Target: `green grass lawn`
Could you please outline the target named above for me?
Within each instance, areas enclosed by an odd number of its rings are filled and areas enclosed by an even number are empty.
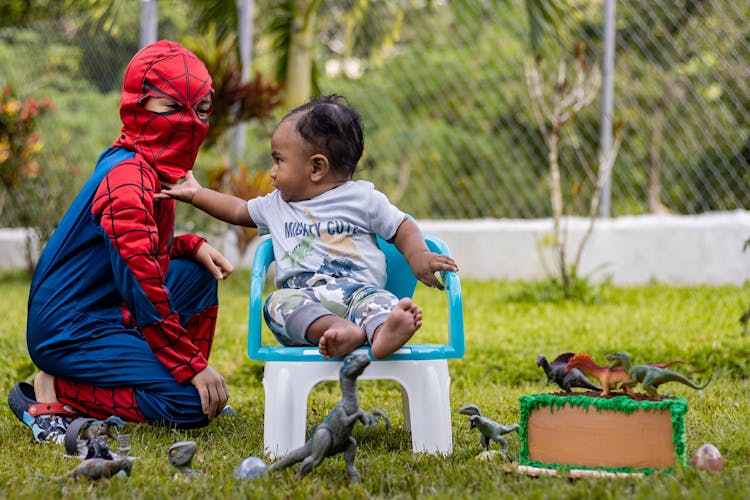
[[[590,303],[540,301],[532,284],[463,280],[466,341],[466,357],[449,361],[452,382],[451,393],[454,451],[450,456],[412,454],[410,436],[404,431],[399,388],[393,381],[360,381],[360,403],[364,410],[383,409],[394,423],[390,430],[366,431],[358,425],[354,434],[360,446],[355,461],[364,481],[353,485],[345,472],[342,456],[330,458],[303,480],[296,478],[296,467],[270,474],[256,481],[235,481],[233,469],[247,456],[263,454],[263,363],[249,361],[246,355],[247,273],[239,272],[220,285],[221,310],[211,364],[226,376],[238,416],[217,420],[204,429],[186,431],[127,424],[136,461],[131,476],[87,483],[52,479],[77,465],[77,460],[64,457],[62,446],[34,444],[29,430],[16,420],[8,408],[0,412],[0,486],[4,498],[251,498],[426,497],[449,498],[750,498],[750,406],[749,401],[750,335],[743,335],[738,320],[748,303],[747,288],[733,286],[676,288],[661,285],[621,288],[605,286]],[[540,353],[551,359],[565,351],[588,352],[602,363],[605,352],[628,351],[636,363],[684,359],[678,370],[701,382],[713,372],[715,380],[702,392],[674,383],[663,385],[659,391],[685,397],[690,408],[685,419],[688,457],[704,442],[714,443],[724,455],[725,469],[717,474],[680,467],[670,473],[655,473],[644,478],[567,480],[562,478],[533,478],[501,471],[501,460],[479,462],[474,458],[481,451],[478,431],[469,429],[467,419],[457,409],[468,402],[478,405],[484,415],[504,424],[518,422],[520,395],[556,390],[544,385],[544,375],[534,362]],[[0,391],[4,397],[15,382],[32,377],[34,370],[26,351],[24,328],[29,280],[18,274],[0,274],[0,294],[6,306],[0,328]],[[419,288],[415,299],[425,308],[425,324],[415,341],[438,341],[445,337],[446,310],[443,297],[438,291]],[[174,442],[187,439],[200,445],[193,466],[204,474],[189,480],[177,475],[166,459],[167,448]],[[322,383],[314,389],[309,400],[308,430],[320,422],[340,397],[338,383]],[[517,435],[509,433],[510,454],[517,457],[520,444]]]

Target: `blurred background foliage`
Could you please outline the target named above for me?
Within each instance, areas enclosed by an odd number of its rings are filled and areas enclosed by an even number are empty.
[[[159,37],[185,42],[213,63],[224,63],[214,77],[236,91],[245,85],[249,92],[245,147],[238,159],[229,157],[232,101],[213,119],[215,131],[197,161],[197,176],[248,197],[269,189],[261,177],[270,165],[269,140],[273,125],[287,109],[314,94],[342,93],[362,113],[366,131],[366,150],[359,177],[374,181],[396,203],[418,218],[550,217],[545,146],[531,114],[523,67],[532,59],[553,76],[560,60],[569,57],[572,47],[582,42],[588,64],[601,64],[604,0],[491,0],[467,1],[391,0],[258,0],[254,2],[252,82],[237,82],[236,1],[159,1]],[[622,145],[612,177],[612,215],[673,212],[683,214],[744,208],[750,188],[748,61],[750,57],[750,2],[678,0],[667,4],[642,1],[617,2],[615,74],[615,119],[623,125]],[[3,209],[0,226],[54,225],[88,175],[101,151],[114,141],[119,131],[118,102],[122,70],[138,48],[140,2],[133,0],[5,0],[0,7],[0,86],[9,85],[20,100],[49,98],[57,111],[40,116],[36,123],[43,144],[36,158],[42,177],[27,178],[39,201]],[[564,190],[572,214],[586,214],[589,201],[579,193],[589,174],[582,169],[581,155],[593,165],[599,148],[601,113],[599,100],[575,117],[574,132],[559,150]],[[214,223],[193,209],[179,207],[184,230],[217,230]]]

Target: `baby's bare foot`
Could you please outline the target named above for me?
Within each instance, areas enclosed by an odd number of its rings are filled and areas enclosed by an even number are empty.
[[[324,332],[319,341],[319,352],[327,359],[333,357],[338,357],[348,354],[365,343],[366,336],[363,329],[353,324],[342,328],[337,326],[330,328]]]
[[[386,320],[376,331],[372,341],[371,350],[373,357],[380,359],[387,357],[404,345],[422,325],[422,309],[414,303],[408,298],[402,298],[393,309]]]

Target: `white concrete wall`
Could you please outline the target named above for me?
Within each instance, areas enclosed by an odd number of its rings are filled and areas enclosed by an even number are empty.
[[[34,252],[38,257],[38,241],[35,235],[24,229],[8,228],[0,228],[0,270],[23,269],[27,267],[26,260],[27,232],[30,235]]]
[[[743,253],[743,244],[750,236],[750,211],[734,211],[693,216],[653,215],[598,219],[582,256],[579,274],[597,281],[611,276],[613,283],[621,285],[642,284],[653,280],[669,284],[742,284],[750,278],[750,249]],[[553,223],[550,219],[534,220],[496,220],[418,221],[423,231],[440,237],[447,243],[458,263],[461,277],[532,280],[544,278],[547,271],[556,272],[555,254],[549,245],[539,244],[552,235]],[[572,261],[579,242],[588,227],[588,218],[567,219],[569,240],[568,261]]]
[[[652,215],[599,219],[587,244],[581,261],[580,274],[596,281],[609,278],[617,285],[643,284],[653,280],[674,285],[701,284],[730,284],[741,285],[750,278],[750,249],[743,253],[743,244],[750,236],[750,211],[734,211],[693,216]],[[537,280],[556,272],[555,255],[553,248],[541,242],[551,239],[552,223],[551,219],[516,220],[482,219],[450,221],[419,220],[419,224],[423,231],[440,237],[448,244],[460,267],[460,276],[466,278],[522,280]],[[24,267],[24,230],[0,229],[0,270]],[[568,253],[570,262],[589,223],[584,217],[567,219],[569,238]],[[230,259],[241,266],[250,266],[253,245],[241,259],[230,240],[226,245],[212,240],[213,245],[225,252]]]

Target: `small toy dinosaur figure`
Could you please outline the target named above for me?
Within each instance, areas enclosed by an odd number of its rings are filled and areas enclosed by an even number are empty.
[[[112,460],[117,457],[113,455],[105,438],[100,436],[95,436],[88,439],[87,446],[87,452],[84,459],[97,458]]]
[[[602,396],[606,396],[619,384],[625,393],[629,395],[633,394],[632,385],[624,385],[621,383],[632,379],[622,366],[602,366],[595,363],[589,354],[585,353],[577,353],[568,362],[565,369],[569,371],[574,368],[578,368],[586,374],[597,379],[602,387]],[[657,363],[646,365],[651,367],[664,368],[676,363],[684,363],[680,360],[675,360],[663,363]]]
[[[613,367],[597,365],[588,353],[577,353],[568,362],[565,368],[566,372],[577,368],[586,374],[597,379],[601,386],[601,394],[604,396],[608,395],[612,389],[622,382],[630,379],[629,375],[620,367]],[[623,388],[627,394],[632,394],[632,389],[628,387]]]
[[[566,392],[573,392],[571,387],[576,387],[588,389],[596,391],[602,391],[602,388],[592,383],[580,369],[576,368],[566,371],[566,366],[569,361],[575,354],[571,352],[567,352],[559,355],[550,365],[545,356],[541,355],[537,356],[537,366],[541,366],[547,377],[547,385],[553,382]]]
[[[491,440],[500,444],[503,454],[507,453],[508,445],[507,441],[502,436],[505,434],[515,431],[519,428],[519,424],[512,424],[504,426],[486,417],[482,417],[479,409],[476,405],[470,404],[462,406],[459,410],[460,414],[469,415],[470,429],[477,428],[480,432],[480,441],[485,451],[489,451],[489,445]]]
[[[61,480],[71,478],[78,480],[82,479],[97,480],[104,478],[109,478],[116,475],[122,471],[129,477],[132,469],[134,458],[130,457],[117,458],[119,459],[110,460],[99,458],[93,458],[84,460],[66,475],[58,476],[53,479]]]
[[[377,410],[370,414],[360,409],[358,403],[356,381],[370,363],[369,355],[365,354],[350,354],[343,360],[339,378],[342,391],[342,397],[323,422],[316,427],[308,441],[302,446],[294,450],[269,467],[269,471],[288,467],[302,461],[298,471],[298,476],[303,477],[326,458],[343,452],[347,471],[352,481],[360,481],[360,476],[354,464],[357,444],[351,433],[356,422],[361,421],[367,429],[376,426],[380,417],[385,421],[386,428],[390,428],[390,422],[384,413]]]
[[[194,441],[182,441],[172,444],[168,451],[168,459],[170,463],[182,473],[188,476],[192,476],[200,474],[200,473],[191,468],[191,464],[198,447],[197,443]]]
[[[697,390],[705,388],[711,381],[711,377],[701,386],[697,385],[686,376],[678,372],[654,365],[631,365],[629,354],[622,352],[614,352],[616,353],[607,354],[606,358],[612,362],[614,366],[620,367],[629,374],[629,379],[621,383],[625,387],[633,387],[640,382],[644,390],[651,396],[657,396],[657,390],[660,385],[667,382],[678,382]]]
[[[110,451],[107,439],[116,437],[114,432],[126,424],[120,417],[111,416],[104,420],[98,420],[86,417],[81,417],[74,420],[68,426],[64,439],[66,453],[71,456],[77,456],[82,459],[99,458],[111,460],[119,458]]]

